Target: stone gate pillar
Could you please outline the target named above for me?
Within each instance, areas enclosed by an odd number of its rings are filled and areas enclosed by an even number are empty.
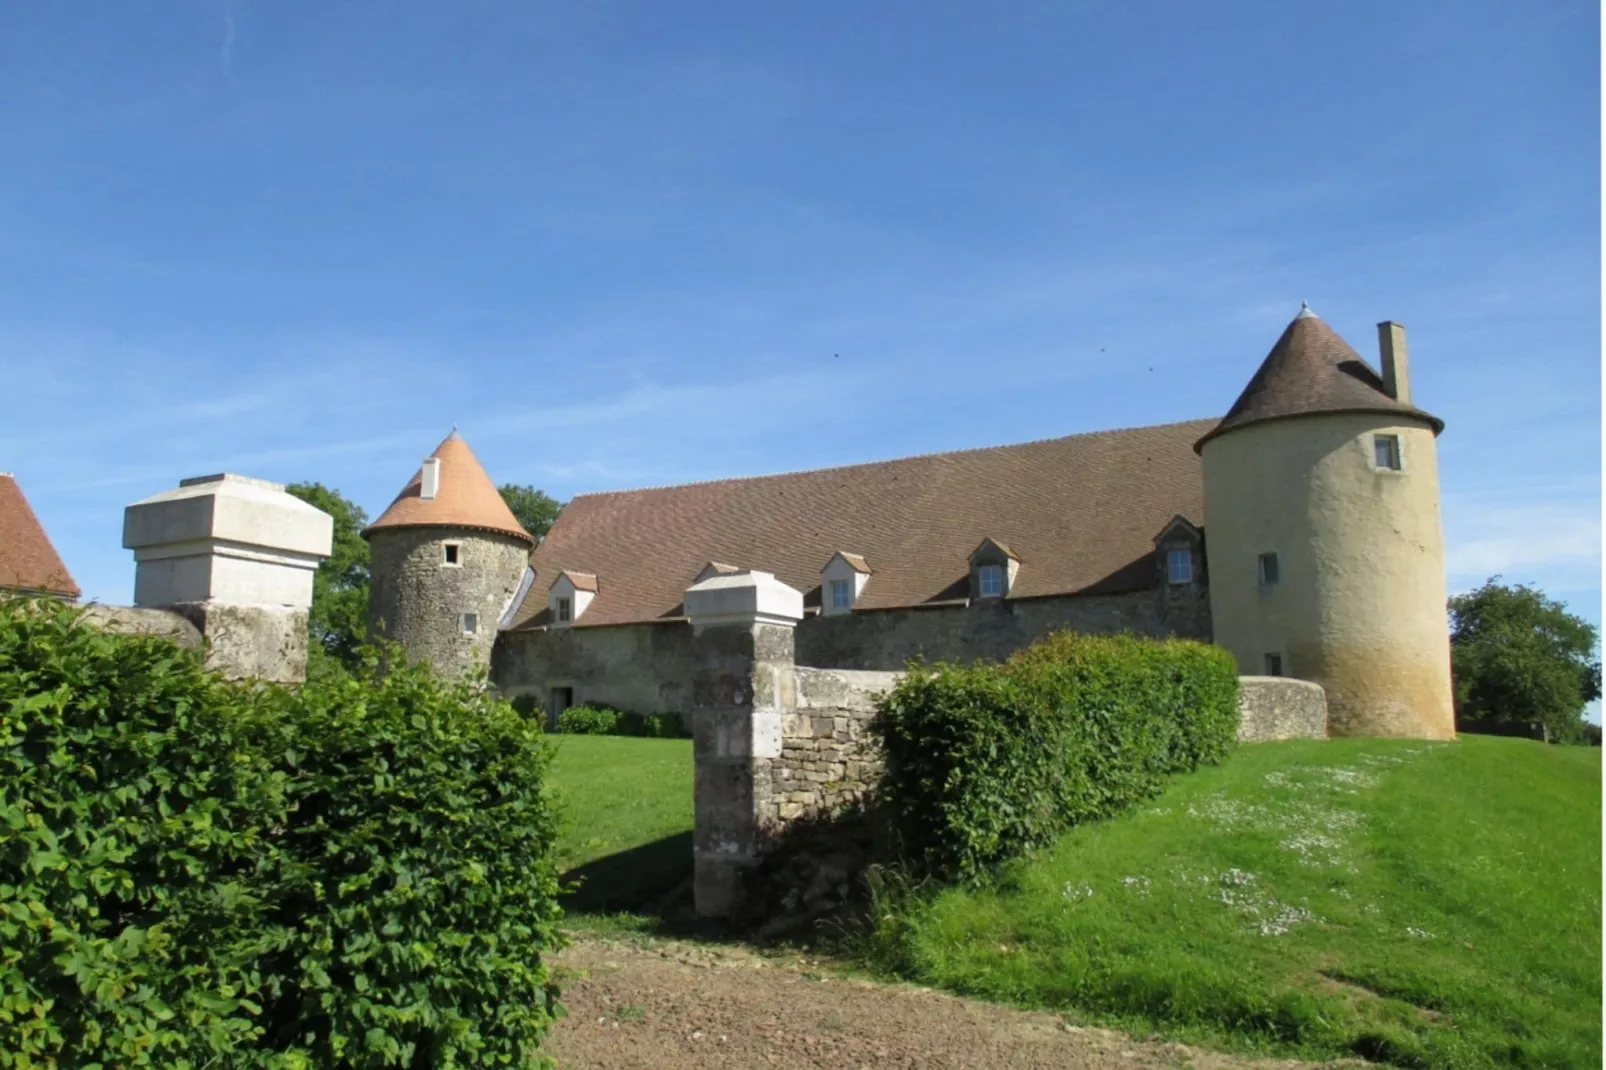
[[[771,763],[781,756],[783,716],[795,707],[794,628],[803,615],[802,594],[765,571],[747,571],[710,577],[685,591],[685,611],[694,630],[693,724],[695,777],[694,900],[696,913],[703,917],[727,917],[739,907],[744,872],[759,861],[762,833],[775,816],[771,792]]]
[[[134,606],[167,609],[188,619],[208,641],[207,664],[227,676],[297,684],[305,679],[308,651],[308,627],[315,569],[331,551],[333,518],[285,492],[284,485],[229,473],[182,480],[178,488],[136,502],[125,509],[123,543],[136,557]]]

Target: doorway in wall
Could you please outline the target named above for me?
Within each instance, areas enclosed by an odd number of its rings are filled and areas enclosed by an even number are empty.
[[[573,687],[552,687],[550,691],[549,720],[549,730],[555,730],[561,713],[573,705]]]

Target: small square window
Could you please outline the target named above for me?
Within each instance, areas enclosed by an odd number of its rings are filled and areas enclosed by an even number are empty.
[[[1375,467],[1380,470],[1401,471],[1403,466],[1399,436],[1392,434],[1378,434],[1373,437]]]
[[[451,566],[460,565],[460,544],[448,543],[443,546],[444,552],[444,564]]]
[[[1191,583],[1193,579],[1193,567],[1192,552],[1187,549],[1172,549],[1167,552],[1167,576],[1169,584],[1184,584]]]
[[[1265,653],[1264,658],[1264,675],[1271,676],[1284,676],[1282,657],[1280,653]]]
[[[1001,565],[984,565],[979,568],[978,584],[980,597],[1000,597],[1003,592],[1003,570]]]
[[[572,603],[570,598],[559,598],[557,601],[557,620],[560,622],[569,622],[572,617]]]
[[[464,635],[476,635],[478,631],[478,615],[474,613],[467,613],[462,615],[461,620],[461,627]]]
[[[852,580],[831,580],[830,585],[831,605],[833,609],[847,609],[851,607],[853,599]]]
[[[1258,560],[1258,569],[1259,583],[1263,586],[1269,586],[1278,584],[1280,580],[1280,567],[1277,553],[1260,554]]]

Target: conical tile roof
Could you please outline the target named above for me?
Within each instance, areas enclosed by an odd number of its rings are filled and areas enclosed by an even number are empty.
[[[365,537],[377,530],[389,528],[431,526],[452,526],[498,532],[522,538],[534,545],[535,541],[520,525],[502,498],[495,485],[461,435],[455,430],[429,455],[440,462],[439,487],[435,498],[426,500],[422,496],[422,466],[379,518],[364,530]]]
[[[1197,452],[1209,440],[1231,430],[1255,423],[1315,413],[1375,411],[1408,415],[1429,423],[1437,435],[1445,426],[1440,419],[1386,394],[1381,377],[1329,326],[1307,306],[1290,323],[1222,421],[1194,445]]]
[[[80,591],[34,513],[14,477],[0,472],[0,590],[53,593],[76,599]]]

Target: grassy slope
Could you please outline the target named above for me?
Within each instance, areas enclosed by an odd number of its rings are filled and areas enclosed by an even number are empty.
[[[560,805],[562,828],[558,848],[561,871],[691,830],[693,810],[693,769],[690,740],[554,734],[548,737],[557,746],[550,781]]]
[[[1005,1001],[1067,1008],[1116,1024],[1238,1044],[1274,1044],[1323,1055],[1349,1050],[1409,1066],[1601,1066],[1600,755],[1597,749],[1545,747],[1528,741],[1467,737],[1458,743],[1433,745],[1364,739],[1242,747],[1225,765],[1179,780],[1166,794],[1126,816],[1076,829],[1042,857],[1015,865],[995,891],[947,890],[883,929],[880,957],[918,980]]]

